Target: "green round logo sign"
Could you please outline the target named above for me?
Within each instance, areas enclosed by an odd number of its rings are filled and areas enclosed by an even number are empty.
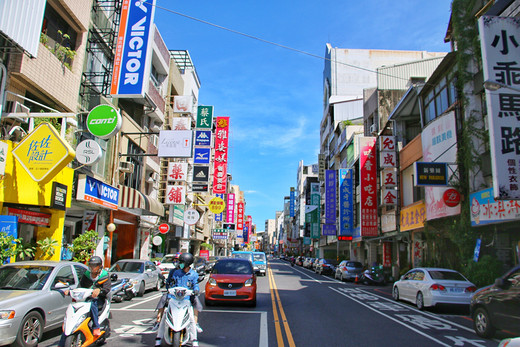
[[[121,129],[122,119],[119,113],[113,106],[107,105],[98,105],[89,112],[86,123],[88,131],[93,135],[98,137],[102,139],[107,139],[112,137]]]

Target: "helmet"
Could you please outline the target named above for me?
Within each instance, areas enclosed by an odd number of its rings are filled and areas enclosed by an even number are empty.
[[[185,267],[188,267],[192,265],[194,261],[194,258],[192,254],[188,253],[184,253],[179,256],[179,264],[185,264]]]
[[[91,268],[99,266],[102,266],[103,263],[101,257],[97,256],[92,256],[94,257],[91,257],[88,263],[88,266]]]

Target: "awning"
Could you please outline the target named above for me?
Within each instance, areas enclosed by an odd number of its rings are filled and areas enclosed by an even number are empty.
[[[120,198],[120,202],[119,206],[123,208],[138,209],[146,209],[146,204],[144,195],[135,189],[123,185],[119,185],[118,187],[120,191],[121,196]]]
[[[143,210],[143,215],[154,215],[158,216],[163,217],[165,213],[163,204],[159,202],[156,198],[148,197],[150,196],[143,195],[145,202],[146,207],[144,211]]]

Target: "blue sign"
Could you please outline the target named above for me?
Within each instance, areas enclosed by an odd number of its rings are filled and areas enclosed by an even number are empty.
[[[119,97],[143,97],[148,87],[151,64],[152,50],[151,46],[154,34],[153,27],[155,7],[155,0],[123,0],[119,32],[115,56],[112,82],[110,94]]]
[[[18,229],[18,217],[14,216],[0,215],[0,232],[4,232],[5,233],[9,236],[11,236],[15,238],[18,238],[17,227]],[[10,262],[10,259],[4,260],[4,264]]]
[[[210,163],[211,153],[211,148],[207,148],[195,147],[194,150],[194,163],[197,164],[208,164]]]
[[[291,187],[290,194],[290,217],[294,217],[295,215],[295,191],[293,187]]]
[[[322,235],[336,235],[336,170],[326,170],[325,175],[325,223],[322,230]]]
[[[210,130],[196,130],[195,135],[195,146],[210,146],[211,144],[211,140],[212,134]]]
[[[339,210],[340,210],[339,214],[340,222],[339,231],[339,235],[346,236],[352,236],[354,231],[354,215],[353,192],[353,169],[339,169]]]
[[[84,194],[83,199],[100,205],[114,209],[117,209],[119,200],[119,189],[115,188],[87,175],[85,181]]]
[[[216,214],[214,215],[215,219],[215,221],[223,221],[223,214],[222,212],[218,214]],[[224,194],[215,194],[217,198],[218,197],[222,199],[224,199]]]
[[[244,226],[243,231],[243,237],[244,243],[248,243],[249,242],[248,237],[249,239],[249,234],[248,227],[246,226]]]
[[[474,251],[474,256],[473,260],[474,262],[478,262],[480,250],[481,244],[481,240],[479,237],[476,241],[476,245]]]

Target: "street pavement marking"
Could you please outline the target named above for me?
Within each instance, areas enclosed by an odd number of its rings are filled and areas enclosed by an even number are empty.
[[[284,347],[283,338],[281,331],[280,323],[278,319],[278,314],[276,308],[276,304],[277,302],[280,312],[280,313],[286,334],[289,346],[291,347],[295,347],[295,344],[283,308],[276,285],[272,271],[270,266],[268,266],[269,279],[271,296],[272,300],[274,320],[275,320],[275,327],[277,336],[278,346]]]
[[[225,310],[212,309],[208,310],[204,310],[204,313],[223,313],[230,314],[237,313],[241,314],[245,313],[250,314],[261,314],[259,341],[259,347],[268,347],[268,330],[267,315],[267,311],[245,311],[229,310]]]
[[[120,309],[116,309],[119,310],[127,310],[134,307],[142,304],[156,299],[162,296],[162,294],[160,293],[158,293],[144,300],[139,300],[141,301],[134,303],[136,304],[132,304]],[[113,310],[112,308],[111,310]]]

